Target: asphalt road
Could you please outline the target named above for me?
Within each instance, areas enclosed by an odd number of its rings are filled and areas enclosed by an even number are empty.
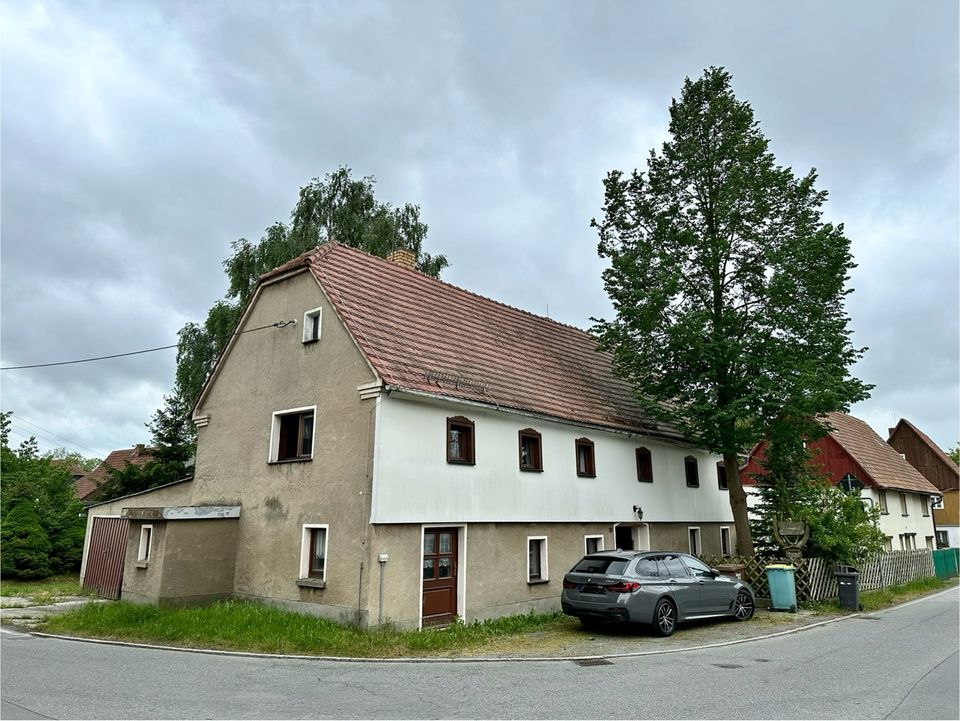
[[[791,635],[725,647],[612,660],[610,665],[584,667],[572,662],[359,663],[220,656],[101,645],[0,633],[0,718],[58,718],[708,718],[960,718],[959,591],[955,589],[890,610],[848,619]]]

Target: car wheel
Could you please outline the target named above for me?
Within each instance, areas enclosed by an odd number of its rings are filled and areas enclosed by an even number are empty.
[[[753,617],[755,610],[755,604],[751,595],[746,590],[740,590],[737,595],[733,605],[734,612],[734,616],[737,621],[746,621]]]
[[[654,632],[663,637],[670,636],[676,628],[677,618],[676,606],[668,599],[664,598],[659,601],[655,607],[653,627]]]

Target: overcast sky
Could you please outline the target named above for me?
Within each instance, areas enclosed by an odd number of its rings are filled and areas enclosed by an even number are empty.
[[[667,108],[686,76],[697,77],[710,64],[728,68],[738,97],[749,100],[779,162],[802,174],[815,166],[829,195],[827,218],[845,223],[857,263],[848,304],[856,344],[871,348],[854,372],[877,389],[853,411],[881,433],[905,416],[947,448],[958,441],[960,269],[958,250],[958,4],[956,0],[780,3],[668,2],[451,3],[23,2],[3,3],[0,139],[2,146],[2,366],[58,361],[168,345],[185,322],[201,320],[227,287],[221,264],[237,237],[259,238],[268,224],[287,219],[302,184],[343,164],[376,179],[379,200],[418,203],[430,228],[425,249],[445,253],[452,262],[443,279],[489,297],[581,327],[610,314],[590,219],[600,213],[605,172],[644,166],[647,151],[666,139]],[[2,408],[14,411],[13,441],[35,432],[43,450],[59,445],[94,456],[149,440],[146,423],[173,382],[174,350],[109,361],[2,373]]]

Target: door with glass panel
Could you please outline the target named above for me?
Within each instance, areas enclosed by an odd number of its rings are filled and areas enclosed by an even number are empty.
[[[422,614],[423,626],[443,625],[453,622],[457,615],[457,528],[425,528],[423,536],[422,561],[421,568],[423,591]]]

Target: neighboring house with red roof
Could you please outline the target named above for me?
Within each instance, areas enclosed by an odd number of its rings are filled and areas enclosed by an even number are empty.
[[[888,443],[896,450],[929,481],[941,491],[942,499],[934,507],[933,512],[938,547],[960,548],[960,469],[954,461],[922,431],[906,419],[901,419],[895,427],[889,429]]]
[[[887,550],[904,550],[935,547],[934,527],[931,512],[931,499],[938,496],[939,491],[889,445],[864,421],[844,413],[828,413],[824,419],[830,430],[826,435],[808,444],[813,464],[835,484],[850,490],[857,490],[865,501],[880,508],[879,528],[885,534]],[[761,462],[765,455],[766,441],[761,441],[751,452],[747,462],[740,470],[741,480],[747,488],[754,485],[754,475],[763,472]]]
[[[107,538],[109,526],[128,523],[122,589],[124,599],[186,601],[228,596],[257,599],[308,612],[367,623],[383,618],[411,627],[558,607],[563,575],[586,551],[615,548],[660,548],[716,554],[736,548],[732,516],[718,457],[687,443],[674,428],[645,419],[634,402],[632,388],[612,373],[610,355],[597,352],[594,339],[585,331],[502,304],[416,272],[408,253],[399,252],[392,263],[331,241],[262,276],[233,338],[217,363],[193,411],[198,437],[194,480],[91,508],[92,538]]]
[[[115,450],[110,453],[94,470],[74,480],[74,485],[76,497],[88,506],[97,501],[101,487],[107,480],[111,469],[122,470],[128,464],[139,466],[143,466],[153,458],[152,452],[141,443],[132,448]]]

